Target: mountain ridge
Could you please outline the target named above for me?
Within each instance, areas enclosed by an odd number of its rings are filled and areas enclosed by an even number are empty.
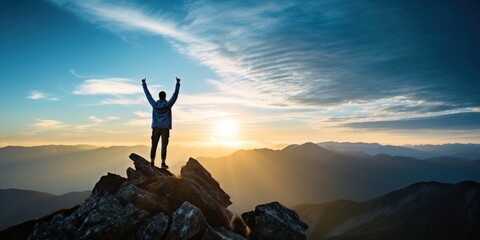
[[[433,145],[434,144],[404,145],[384,145],[377,143],[351,142],[336,142],[330,141],[328,142],[319,142],[317,144],[328,149],[341,152],[349,152],[358,151],[366,153],[370,155],[383,154],[381,153],[388,154],[392,156],[406,156],[421,159],[425,159],[437,157],[454,157],[466,160],[476,160],[480,159],[480,144],[469,143],[465,144],[454,143]]]
[[[243,196],[252,201],[252,203],[235,203],[234,209],[244,210],[249,208],[257,202],[271,201],[270,197],[280,199],[288,205],[294,205],[302,202],[322,202],[342,198],[357,201],[365,200],[394,190],[413,183],[422,181],[459,182],[465,180],[471,180],[480,181],[480,161],[464,161],[451,158],[435,158],[424,160],[420,160],[409,157],[399,157],[382,154],[372,156],[368,155],[356,156],[336,152],[308,143],[309,144],[290,146],[280,150],[242,150],[225,157],[215,158],[199,158],[198,160],[223,182],[226,189],[235,197]],[[266,176],[268,183],[261,181],[259,176]],[[255,194],[262,191],[263,195]],[[251,186],[247,189],[244,185]]]
[[[480,235],[480,183],[472,181],[465,181],[453,184],[433,182],[419,182],[372,199],[362,202],[343,200],[337,200],[319,204],[302,204],[293,207],[309,225],[308,236],[312,239],[477,239]]]
[[[17,224],[30,219],[39,217],[61,208],[68,208],[77,204],[90,195],[90,191],[71,192],[60,195],[56,195],[44,192],[31,190],[15,189],[0,189],[0,214],[2,217],[0,220],[0,230],[12,225]]]

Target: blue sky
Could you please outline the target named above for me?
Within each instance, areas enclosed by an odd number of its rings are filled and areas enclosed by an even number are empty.
[[[253,146],[310,141],[362,141],[401,144],[414,143],[479,142],[480,132],[480,60],[480,18],[478,1],[301,1],[153,1],[116,1],[8,0],[1,3],[0,32],[1,105],[0,145],[29,145],[52,143],[148,144],[149,107],[141,91],[138,80],[146,76],[152,91],[172,93],[175,75],[183,78],[180,98],[174,109],[174,135],[180,143],[208,142],[214,144],[227,142]],[[221,136],[219,126],[236,128],[230,136]]]

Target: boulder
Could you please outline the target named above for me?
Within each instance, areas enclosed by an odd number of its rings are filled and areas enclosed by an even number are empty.
[[[109,193],[113,194],[117,192],[117,191],[120,187],[125,181],[126,179],[116,174],[108,173],[107,174],[107,175],[102,176],[98,182],[96,184],[92,192],[92,194],[96,195],[105,193]]]
[[[148,219],[138,231],[134,239],[151,240],[160,240],[167,230],[169,221],[169,217],[167,216],[163,213],[159,213],[149,219]]]
[[[226,208],[233,203],[230,200],[230,196],[224,192],[221,188],[219,184],[203,166],[196,160],[190,157],[185,166],[181,170],[181,178],[188,180],[197,185],[205,191],[219,204]]]
[[[306,239],[305,231],[308,227],[307,224],[300,220],[298,214],[294,211],[289,209],[277,202],[274,202],[266,204],[255,206],[255,211],[247,212],[242,214],[242,218],[251,230],[250,235],[250,239]]]
[[[36,223],[29,239],[115,239],[124,238],[132,234],[132,230],[136,229],[143,221],[149,217],[149,213],[137,207],[133,204],[129,202],[124,208],[116,198],[109,194],[100,196],[97,195],[91,198],[81,206],[74,212],[68,216],[64,215],[65,211],[60,212],[53,216],[50,221],[40,222]]]
[[[164,196],[160,196],[148,191],[133,184],[128,184],[130,185],[125,186],[118,190],[116,197],[123,203],[132,203],[138,207],[145,210],[155,214],[159,212],[171,213],[172,211],[169,206],[168,200]]]
[[[90,199],[75,212],[76,218],[82,224],[78,228],[80,239],[117,239],[126,235],[136,228],[138,224],[148,217],[149,213],[141,209],[130,203],[123,207],[119,201],[114,196],[109,194],[106,194],[102,196],[96,196]]]
[[[215,229],[216,233],[223,239],[230,240],[246,240],[247,238],[239,234],[232,232],[227,229],[223,227],[219,227]]]
[[[129,181],[133,181],[139,179],[139,178],[143,178],[143,175],[138,171],[137,171],[134,169],[130,167],[128,167],[126,171],[127,177],[127,178]]]
[[[229,228],[229,220],[226,208],[219,204],[204,189],[195,184],[191,181],[180,178],[169,178],[164,184],[163,189],[172,206],[177,206],[181,205],[185,201],[190,202],[201,210],[204,214],[208,222],[212,226],[223,226]]]
[[[225,238],[220,235],[216,230],[211,227],[212,226],[207,225],[205,231],[200,240],[225,240]]]
[[[134,163],[136,171],[137,170],[147,177],[163,176],[168,177],[173,175],[172,173],[165,169],[161,169],[154,166],[151,166],[149,161],[146,160],[142,157],[134,153],[132,153],[129,157]]]
[[[207,223],[202,211],[192,204],[186,200],[172,215],[172,219],[166,240],[180,240],[191,239],[197,237],[201,237],[204,233],[207,226]]]
[[[29,236],[28,240],[39,240],[48,239],[57,240],[70,239],[67,235],[62,229],[62,228],[55,224],[50,224],[47,222],[41,222],[43,223],[39,223],[35,224],[32,234]]]

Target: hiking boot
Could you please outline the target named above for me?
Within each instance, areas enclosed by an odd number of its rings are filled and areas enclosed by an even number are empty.
[[[168,169],[169,168],[168,165],[167,165],[164,163],[162,163],[161,166],[161,168]]]

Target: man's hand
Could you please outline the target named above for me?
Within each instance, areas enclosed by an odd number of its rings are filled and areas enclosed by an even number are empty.
[[[143,84],[144,83],[146,82],[146,78],[145,78],[141,80]]]
[[[181,83],[180,82],[181,79],[177,77],[176,78],[177,83]]]

